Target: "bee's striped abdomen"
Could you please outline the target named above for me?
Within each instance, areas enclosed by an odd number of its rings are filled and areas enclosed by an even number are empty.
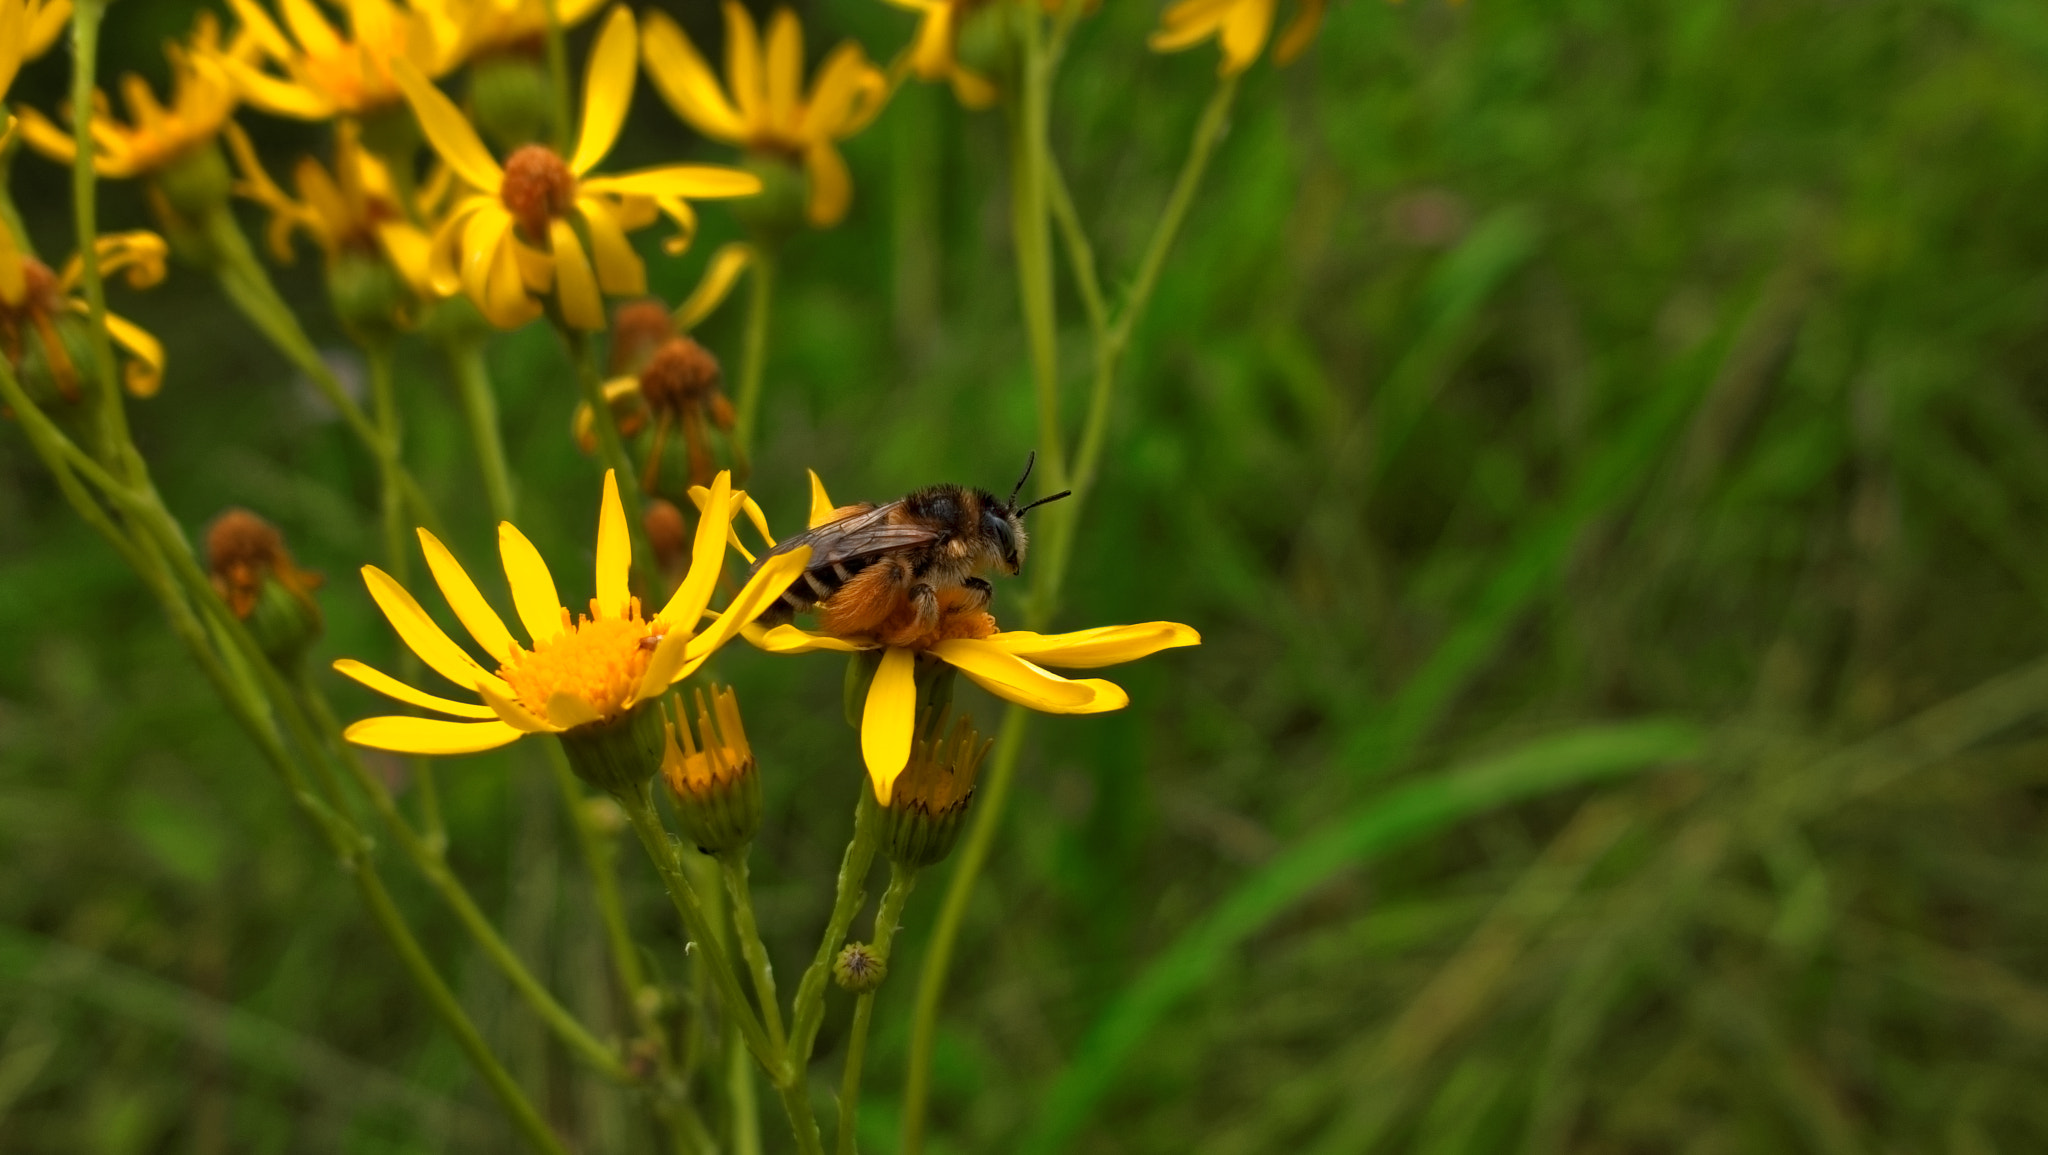
[[[768,625],[782,624],[828,598],[869,565],[875,559],[868,557],[854,557],[836,561],[824,566],[805,571],[757,620]]]

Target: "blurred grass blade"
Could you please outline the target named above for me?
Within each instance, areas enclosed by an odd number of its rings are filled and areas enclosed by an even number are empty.
[[[1038,1126],[1019,1147],[1029,1155],[1048,1155],[1061,1149],[1083,1124],[1151,1030],[1180,1001],[1210,980],[1233,948],[1342,869],[1410,843],[1487,810],[1555,790],[1624,775],[1699,751],[1702,735],[1693,727],[1672,721],[1653,721],[1575,731],[1549,737],[1385,792],[1318,833],[1306,837],[1253,874],[1169,946],[1104,1010],[1052,1087],[1036,1117]]]

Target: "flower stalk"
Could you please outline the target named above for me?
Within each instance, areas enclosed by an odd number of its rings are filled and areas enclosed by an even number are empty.
[[[835,1155],[857,1155],[857,1124],[861,1081],[868,1033],[876,991],[870,989],[858,994],[841,1081]],[[870,948],[877,962],[886,968],[894,936],[918,873],[918,869],[892,863],[890,878],[876,916]]]

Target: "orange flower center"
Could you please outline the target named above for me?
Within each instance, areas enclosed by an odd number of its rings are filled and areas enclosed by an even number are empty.
[[[563,693],[590,706],[606,720],[621,713],[646,669],[654,649],[644,640],[660,637],[649,623],[641,619],[639,604],[635,598],[623,618],[597,617],[594,602],[591,616],[572,621],[568,609],[562,609],[563,632],[526,650],[515,643],[511,655],[498,672],[530,712],[545,719],[549,700]]]
[[[529,144],[512,153],[505,163],[500,197],[529,241],[537,244],[546,241],[551,219],[565,217],[573,205],[577,184],[574,173],[559,155],[545,145]]]

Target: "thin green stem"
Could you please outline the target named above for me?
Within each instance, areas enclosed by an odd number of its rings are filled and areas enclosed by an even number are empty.
[[[623,996],[642,1031],[665,1043],[662,1032],[642,1001],[647,986],[637,947],[630,930],[617,883],[613,848],[604,833],[597,829],[587,810],[590,796],[585,794],[558,742],[543,742],[550,768],[592,880],[600,918],[604,926],[616,976]]]
[[[615,795],[660,876],[689,938],[700,944],[700,955],[729,1017],[737,1022],[747,1047],[779,1083],[786,1059],[770,1040],[723,953],[717,949],[719,937],[678,861],[677,849],[654,808],[650,785],[644,782],[635,789]]]
[[[761,1007],[768,1034],[777,1047],[787,1053],[787,1043],[771,963],[759,933],[750,893],[748,865],[744,848],[716,856],[732,906],[732,917],[740,950],[751,971],[757,1000]]]
[[[871,990],[862,993],[857,999],[842,1077],[836,1137],[836,1155],[857,1155],[857,1123],[862,1072],[875,992]],[[877,912],[870,950],[885,967],[889,958],[892,941],[917,876],[917,871],[892,862],[890,880]]]
[[[755,245],[754,260],[749,271],[749,294],[742,349],[742,360],[733,443],[739,475],[744,480],[752,460],[768,350],[768,340],[777,255],[773,244],[763,243]]]
[[[131,446],[110,332],[106,323],[105,288],[97,250],[96,170],[89,112],[93,106],[99,33],[105,10],[105,0],[80,0],[73,7],[72,28],[74,56],[71,91],[74,155],[72,170],[73,208],[83,287],[89,311],[91,348],[98,387],[94,394],[102,452],[119,475],[132,482],[143,469]]]
[[[500,522],[512,520],[517,512],[514,483],[508,466],[495,393],[489,377],[483,343],[472,338],[451,339],[445,346],[446,358],[478,459],[479,470],[493,519]]]
[[[552,142],[557,153],[566,157],[570,154],[572,125],[571,81],[566,42],[566,28],[560,16],[558,0],[543,0],[546,23],[545,49],[551,88],[553,111]]]
[[[902,1149],[903,1155],[915,1155],[922,1151],[930,1087],[930,1074],[939,1008],[944,995],[951,957],[978,877],[991,852],[1003,818],[1019,760],[1030,711],[1013,704],[1005,712],[988,772],[977,789],[975,815],[946,891],[921,970],[913,1008],[912,1029],[903,1104]]]
[[[823,1015],[824,1001],[833,961],[865,899],[865,886],[879,838],[880,808],[864,779],[857,804],[854,831],[843,856],[836,884],[834,904],[813,962],[802,977],[792,1010],[791,1044],[794,1063],[800,1067],[808,1062]]]
[[[1032,364],[1039,427],[1038,466],[1047,492],[1067,488],[1067,460],[1061,424],[1057,327],[1046,168],[1048,149],[1049,63],[1044,52],[1042,19],[1034,12],[1019,15],[1018,22],[1023,31],[1020,88],[1009,109],[1011,144],[1011,219],[1021,305]]]
[[[1093,246],[1082,224],[1059,166],[1048,157],[1047,170],[1049,205],[1066,251],[1069,265],[1089,321],[1091,336],[1098,347],[1103,344],[1111,324],[1109,309],[1101,287]]]

